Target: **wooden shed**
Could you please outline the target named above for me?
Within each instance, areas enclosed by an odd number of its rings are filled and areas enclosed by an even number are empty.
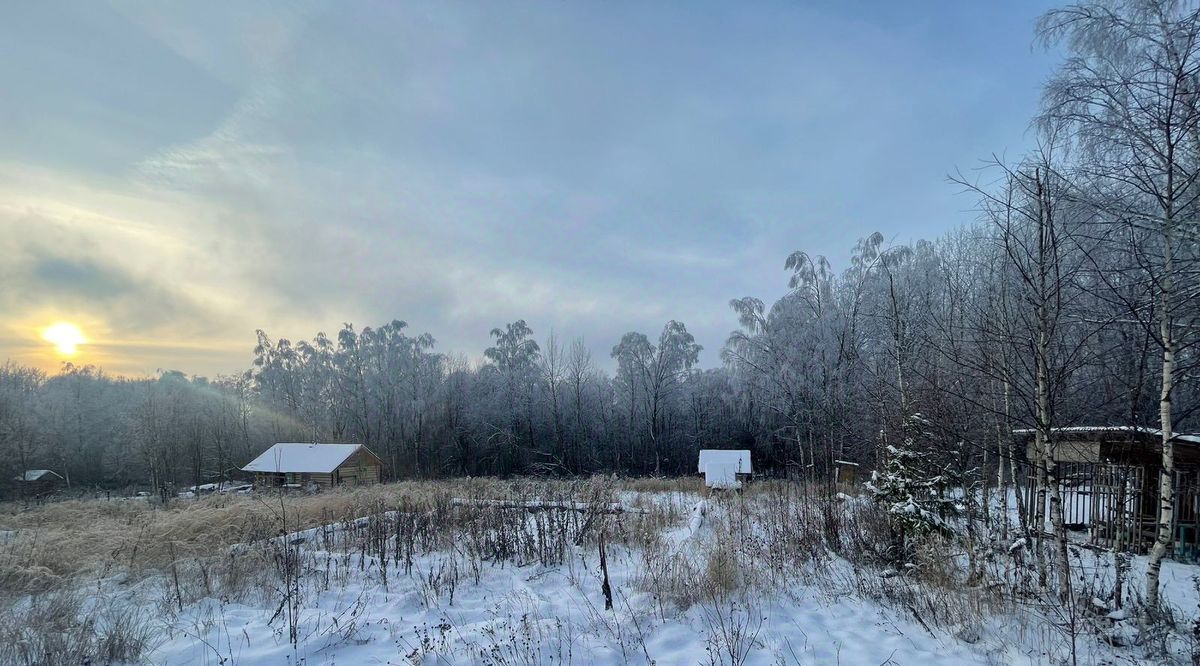
[[[855,462],[842,460],[834,460],[834,478],[836,483],[850,485],[854,486],[860,483],[860,464]]]
[[[52,493],[65,485],[65,478],[51,470],[46,469],[27,470],[13,479],[22,494],[27,497],[37,497]]]
[[[1161,465],[1162,447],[1162,434],[1160,430],[1143,427],[1113,426],[1076,426],[1053,429],[1051,451],[1054,461],[1061,463],[1098,463],[1138,465],[1155,467]],[[1173,437],[1176,465],[1200,465],[1200,435],[1190,434],[1177,434]],[[1024,454],[1027,460],[1036,461],[1039,455],[1035,449],[1035,431],[1031,429],[1013,430],[1015,436],[1024,446]]]
[[[254,474],[256,487],[287,487],[302,488],[314,485],[323,488],[346,485],[362,485],[379,483],[381,478],[382,460],[362,444],[294,443],[277,443],[241,469]]]
[[[1077,426],[1052,429],[1050,451],[1060,479],[1065,524],[1070,528],[1087,530],[1091,543],[1109,548],[1145,552],[1153,542],[1157,529],[1162,451],[1162,432],[1153,428],[1121,426]],[[1173,439],[1175,464],[1174,485],[1176,501],[1172,530],[1174,537],[1174,555],[1177,559],[1196,560],[1200,555],[1200,434],[1177,434]],[[1035,430],[1021,429],[1013,432],[1018,445],[1017,454],[1027,468],[1026,478],[1021,480],[1026,510],[1032,525],[1047,520],[1049,507],[1040,503],[1036,493],[1036,478],[1042,457],[1035,444]]]

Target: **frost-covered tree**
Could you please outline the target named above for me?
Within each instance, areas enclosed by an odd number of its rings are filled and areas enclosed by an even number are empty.
[[[535,396],[535,386],[538,374],[537,365],[541,350],[533,337],[533,332],[523,319],[506,325],[504,329],[495,328],[490,332],[496,343],[485,350],[484,355],[490,362],[489,367],[501,378],[508,416],[507,430],[501,430],[502,447],[501,452],[502,467],[509,471],[515,471],[520,465],[520,440],[524,438],[527,451],[535,451],[536,437],[534,430],[533,403]]]
[[[1118,275],[1136,274],[1147,287],[1144,297],[1126,303],[1127,316],[1146,329],[1160,352],[1159,405],[1162,456],[1157,534],[1147,570],[1147,603],[1152,608],[1158,605],[1160,565],[1171,543],[1176,499],[1174,452],[1177,409],[1174,402],[1183,375],[1179,357],[1200,342],[1194,322],[1200,291],[1195,288],[1196,247],[1200,244],[1200,60],[1200,6],[1176,0],[1109,0],[1077,3],[1046,14],[1039,23],[1039,35],[1049,44],[1065,45],[1069,57],[1047,85],[1042,122],[1065,128],[1080,151],[1077,169],[1081,195],[1124,231],[1117,236],[1128,243],[1133,264],[1119,267]]]
[[[620,343],[613,348],[612,357],[618,361],[617,382],[628,395],[628,417],[631,445],[643,432],[653,463],[653,474],[660,474],[666,434],[665,423],[676,407],[675,398],[698,359],[701,348],[682,323],[672,320],[665,325],[656,345],[650,343],[644,334],[633,332],[625,334]],[[640,412],[642,425],[638,424]]]

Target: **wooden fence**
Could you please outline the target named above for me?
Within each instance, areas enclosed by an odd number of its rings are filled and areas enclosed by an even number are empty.
[[[1104,548],[1142,553],[1147,553],[1156,537],[1159,506],[1159,480],[1155,470],[1143,466],[1100,463],[1059,463],[1058,467],[1065,525],[1069,530],[1086,533],[1090,543]],[[1198,526],[1200,511],[1200,469],[1176,470],[1175,483],[1177,500],[1173,530],[1175,559],[1194,561],[1200,558],[1200,536]],[[1021,490],[1029,524],[1036,527],[1049,524],[1049,497],[1040,503],[1037,493],[1037,469],[1028,465]]]

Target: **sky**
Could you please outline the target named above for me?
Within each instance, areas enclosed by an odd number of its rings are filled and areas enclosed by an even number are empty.
[[[1033,23],[1050,3],[904,2],[162,2],[137,1],[9,3],[0,22],[0,359],[55,371],[64,360],[136,377],[167,369],[210,376],[249,368],[257,329],[294,340],[399,319],[438,340],[438,350],[480,357],[493,327],[524,318],[538,337],[584,338],[603,367],[622,333],[639,330],[654,338],[669,319],[683,321],[704,347],[702,366],[719,365],[719,350],[737,321],[727,303],[745,295],[773,301],[786,291],[785,257],[794,249],[827,256],[841,268],[856,240],[878,230],[894,243],[934,237],[972,220],[974,202],[945,178],[958,168],[968,172],[993,154],[1018,156],[1032,144],[1029,120],[1056,59],[1033,43]],[[43,338],[46,328],[60,321],[75,325],[86,341],[70,356]]]

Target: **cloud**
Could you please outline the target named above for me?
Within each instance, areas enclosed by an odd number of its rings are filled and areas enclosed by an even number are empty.
[[[122,330],[143,335],[153,335],[161,330],[187,328],[197,335],[216,335],[219,331],[211,329],[204,311],[185,294],[165,288],[151,278],[136,276],[115,265],[103,265],[91,259],[59,256],[42,248],[29,248],[27,258],[32,258],[32,266],[27,275],[18,278],[25,288],[11,293],[20,296],[9,307],[24,308],[47,303],[66,312],[103,312],[108,319],[119,322]]]
[[[196,372],[230,371],[243,365],[252,334],[234,303],[237,298],[254,292],[236,280],[235,271],[215,270],[224,257],[203,232],[188,225],[176,202],[153,198],[145,192],[106,182],[87,184],[77,178],[51,172],[0,165],[5,185],[0,185],[0,239],[0,308],[0,357],[11,357],[49,368],[58,365],[40,340],[40,328],[62,318],[80,324],[93,342],[80,362],[104,362],[110,370],[140,374],[173,365],[169,350],[160,343],[173,339],[177,348],[202,346],[209,349],[209,359]],[[102,348],[114,351],[116,345],[157,347],[158,358],[149,365],[132,365],[128,356],[98,353]]]
[[[600,360],[626,330],[656,333],[668,318],[686,322],[706,349],[703,362],[713,365],[728,330],[735,326],[727,300],[752,293],[769,301],[784,290],[783,258],[794,248],[843,258],[858,238],[878,229],[900,238],[934,235],[963,219],[942,174],[1020,134],[1026,116],[995,120],[1021,99],[1036,99],[1036,81],[1024,93],[1004,78],[1019,67],[1012,56],[998,69],[982,59],[1026,50],[1027,26],[1015,50],[1006,32],[985,52],[979,35],[945,37],[953,46],[932,47],[934,34],[1008,24],[1009,7],[985,16],[775,4],[755,8],[583,4],[269,3],[184,6],[126,0],[114,11],[91,10],[92,49],[124,55],[76,67],[80,74],[132,92],[122,100],[101,85],[73,79],[69,63],[39,58],[25,72],[0,60],[0,76],[53,89],[54,95],[30,96],[18,119],[66,146],[62,163],[31,142],[0,154],[0,248],[13,261],[0,263],[0,302],[17,309],[7,319],[25,324],[50,315],[54,306],[85,313],[122,345],[110,347],[113,360],[142,371],[171,366],[171,351],[149,340],[171,340],[180,358],[204,373],[247,366],[255,327],[289,338],[400,318],[438,338],[441,349],[478,354],[492,327],[524,317],[538,335],[586,336]],[[81,48],[77,31],[40,17],[43,50]],[[58,116],[67,102],[111,114]],[[150,113],[159,97],[169,102],[167,115]]]

